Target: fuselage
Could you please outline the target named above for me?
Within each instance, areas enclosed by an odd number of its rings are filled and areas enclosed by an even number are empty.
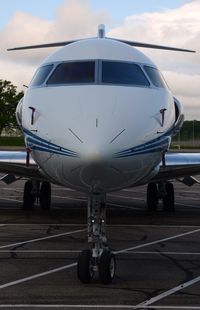
[[[25,94],[20,110],[21,125],[25,135],[26,146],[31,149],[33,158],[46,176],[55,183],[87,192],[107,192],[148,182],[158,171],[163,152],[168,149],[176,120],[176,111],[173,96],[152,61],[138,50],[115,40],[97,38],[82,40],[64,47],[51,55],[41,65]]]

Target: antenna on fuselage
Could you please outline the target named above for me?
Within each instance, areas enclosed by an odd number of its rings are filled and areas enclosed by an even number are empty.
[[[105,38],[105,25],[104,24],[100,24],[98,27],[98,38]]]

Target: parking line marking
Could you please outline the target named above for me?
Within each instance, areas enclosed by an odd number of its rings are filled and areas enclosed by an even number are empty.
[[[114,206],[112,207],[117,207],[125,209],[138,210],[142,210],[142,208],[133,207],[121,205],[115,203],[111,203],[107,202],[107,205]]]
[[[173,252],[149,251],[127,251],[129,252],[125,252],[125,254],[132,254],[130,255],[138,254],[163,255],[169,255],[192,256],[199,256],[200,254],[200,252]],[[80,250],[41,250],[20,250],[16,249],[15,252],[18,253],[57,253],[79,253],[82,251]],[[10,250],[0,250],[0,253],[9,253],[13,251],[12,249]]]
[[[0,250],[0,253],[9,253],[13,252],[18,253],[79,253],[82,251],[80,250],[17,250],[19,249],[14,250],[10,249],[12,250]]]
[[[38,238],[25,241],[15,243],[11,244],[7,244],[7,245],[0,246],[0,249],[7,248],[20,245],[36,242],[44,240],[46,240],[59,237],[68,235],[81,232],[86,231],[86,229],[79,229],[81,230],[69,231],[71,232],[62,233],[54,235]]]
[[[185,204],[179,203],[175,204],[178,206],[182,206],[186,208],[189,207],[190,208],[194,208],[199,209],[200,207],[200,206],[192,205]]]
[[[134,200],[145,201],[145,199],[143,198],[136,197],[126,196],[120,195],[108,194],[108,197],[120,198]]]
[[[87,201],[87,198],[81,198],[67,197],[60,196],[56,195],[52,195],[52,198],[56,198],[69,200],[80,201],[84,202]]]
[[[183,283],[177,286],[162,293],[143,302],[137,305],[139,307],[147,306],[152,304],[162,299],[175,293],[192,285],[200,281],[200,276],[197,277],[189,281]]]
[[[0,200],[5,200],[17,202],[22,203],[23,201],[15,199],[4,197],[0,197]]]
[[[171,240],[185,236],[199,232],[200,232],[200,229],[196,229],[196,230],[191,231],[180,234],[173,236],[165,238],[155,241],[150,242],[148,243],[142,244],[132,247],[131,247],[117,251],[113,252],[116,254],[119,254],[129,251],[140,248],[156,244],[161,242],[165,242]]]
[[[77,262],[74,262],[74,263],[54,269],[41,273],[21,279],[14,281],[1,285],[0,284],[0,289],[1,289],[28,281],[34,279],[53,273],[58,272],[58,271],[71,268],[77,265]],[[200,229],[198,229],[192,231],[180,234],[170,237],[162,239],[148,243],[142,244],[134,247],[114,252],[117,254],[123,253],[129,251],[127,250],[132,250],[136,248],[140,248],[145,247],[149,245],[155,244],[157,243],[166,241],[181,237],[183,236],[192,234],[200,231]],[[86,230],[87,229],[84,229],[82,230],[71,232],[72,233],[78,232]],[[55,236],[51,236],[49,237],[54,237]],[[60,235],[64,235],[62,234],[58,234]],[[57,237],[58,235],[54,235]],[[49,238],[48,237],[44,237],[47,238]],[[39,239],[34,239],[37,240]]]
[[[128,251],[127,254],[147,254],[160,255],[164,254],[162,255],[186,255],[184,256],[191,255],[189,256],[198,255],[196,256],[200,255],[200,252],[170,252],[154,251]]]
[[[38,278],[44,276],[61,271],[67,269],[74,267],[78,264],[76,262],[74,263],[60,267],[47,271],[30,276],[17,280],[1,285],[0,284],[0,289],[3,289],[14,285],[23,283],[24,282]]]
[[[120,309],[137,309],[139,310],[138,306],[130,305],[82,305],[74,304],[76,305],[60,304],[33,304],[6,304],[4,305],[0,305],[0,308],[15,308],[13,309],[20,308],[26,308],[30,309],[37,308],[37,309],[44,308],[53,308],[57,309],[62,308],[68,308],[73,309],[71,308],[82,309],[98,309],[96,308],[103,309],[113,309],[111,308]],[[169,309],[194,310],[200,310],[200,306],[144,306],[142,309]]]

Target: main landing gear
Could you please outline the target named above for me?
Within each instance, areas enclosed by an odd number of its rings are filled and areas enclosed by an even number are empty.
[[[147,187],[147,205],[148,211],[152,211],[151,212],[156,210],[158,206],[159,200],[162,200],[164,208],[165,211],[169,212],[173,212],[175,211],[174,194],[174,187],[172,183],[168,182],[159,182],[158,184],[156,183],[149,183]]]
[[[106,212],[105,197],[99,194],[93,194],[88,200],[88,241],[91,245],[91,249],[87,249],[82,251],[78,259],[77,271],[78,279],[83,283],[90,283],[98,274],[99,280],[102,284],[110,284],[114,278],[116,269],[116,262],[115,255],[109,249],[107,244],[106,233]]]
[[[40,183],[39,181],[27,181],[24,186],[23,203],[23,210],[31,210],[33,207],[36,200],[37,199],[39,199],[41,209],[46,210],[50,209],[51,201],[51,184],[48,182],[44,182]]]

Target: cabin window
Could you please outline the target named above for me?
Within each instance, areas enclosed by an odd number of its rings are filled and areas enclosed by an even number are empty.
[[[94,83],[95,79],[95,62],[93,61],[86,61],[82,62],[74,62],[62,63],[58,65],[50,77],[47,82],[48,85],[63,84],[79,84],[90,83]]]
[[[144,73],[139,65],[132,63],[121,62],[113,61],[102,61],[102,83],[111,84],[126,85],[143,86],[147,87],[151,85],[150,84]]]
[[[157,69],[153,67],[148,66],[144,66],[144,68],[149,78],[154,86],[162,88],[166,88],[166,85],[161,74],[158,69]]]
[[[47,66],[43,66],[38,69],[31,82],[30,86],[39,86],[43,84],[51,71],[53,67],[53,65],[45,65]]]

